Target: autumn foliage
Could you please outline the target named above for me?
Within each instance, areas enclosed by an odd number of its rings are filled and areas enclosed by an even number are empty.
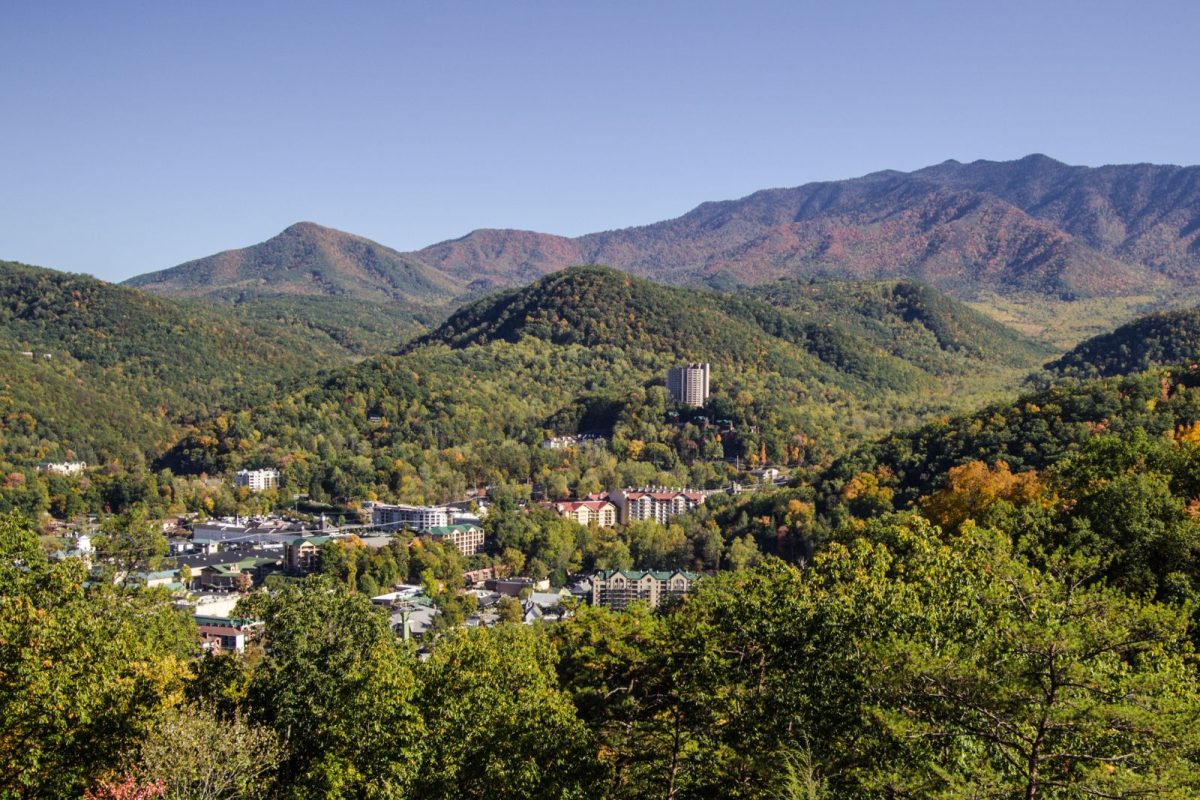
[[[977,460],[949,469],[944,488],[921,500],[921,509],[932,522],[947,528],[955,528],[1001,500],[1018,505],[1037,502],[1045,496],[1046,488],[1037,472],[1032,470],[1014,474],[1006,462],[1000,461],[990,468],[985,462]]]

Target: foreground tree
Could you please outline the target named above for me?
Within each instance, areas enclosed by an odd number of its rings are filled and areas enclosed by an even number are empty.
[[[273,782],[271,778],[282,755],[278,738],[272,730],[252,724],[239,715],[224,720],[212,712],[193,706],[173,710],[156,724],[140,748],[139,770],[151,783],[162,786],[166,800],[232,800],[268,797]]]
[[[174,612],[160,591],[127,590],[106,583],[88,584],[86,567],[77,558],[50,565],[42,555],[32,525],[16,516],[0,517],[0,764],[0,798],[69,797],[78,795],[136,746],[157,717],[180,697],[195,644],[195,632],[189,620]]]
[[[504,625],[491,629],[458,630],[440,639],[420,669],[420,703],[428,727],[426,761],[417,782],[416,796],[430,800],[441,799],[517,800],[521,798],[583,798],[591,795],[592,784],[600,773],[584,727],[567,697],[558,688],[555,650],[542,632],[522,625]]]
[[[406,797],[419,765],[422,724],[413,700],[415,686],[413,653],[390,629],[387,615],[364,598],[325,578],[318,577],[282,587],[270,595],[262,591],[244,600],[238,612],[264,620],[266,626],[265,657],[252,671],[245,693],[250,720],[273,727],[287,749],[279,771],[281,796],[299,798]]]
[[[1184,611],[1131,597],[1107,587],[1088,585],[1088,561],[1077,557],[1040,571],[1011,556],[1009,537],[965,525],[961,535],[946,540],[913,517],[877,523],[873,542],[863,540],[822,557],[822,582],[833,581],[843,599],[870,612],[882,625],[856,646],[864,656],[866,699],[879,726],[880,758],[856,768],[862,785],[887,796],[1069,798],[1190,797],[1200,788],[1196,761],[1200,699]]]

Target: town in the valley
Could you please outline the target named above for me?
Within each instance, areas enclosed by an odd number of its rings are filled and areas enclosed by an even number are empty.
[[[684,595],[705,574],[678,568],[636,569],[620,564],[586,572],[554,572],[498,551],[486,523],[495,506],[486,488],[458,500],[433,507],[362,500],[352,507],[316,514],[296,511],[304,497],[295,494],[293,508],[246,516],[208,517],[193,513],[158,521],[169,546],[166,555],[115,567],[96,552],[96,519],[55,525],[66,546],[54,558],[82,558],[96,575],[125,584],[167,589],[177,607],[193,614],[203,651],[211,652],[242,651],[263,630],[261,622],[238,613],[238,601],[250,591],[331,571],[349,553],[394,566],[380,572],[395,579],[382,583],[366,574],[355,586],[369,591],[371,602],[388,613],[397,636],[419,643],[431,628],[448,625],[489,626],[502,622],[552,622],[568,617],[579,603],[620,610],[640,602],[652,608]],[[696,510],[711,494],[762,490],[787,483],[782,470],[770,466],[745,471],[745,481],[718,490],[660,486],[623,487],[572,498],[530,500],[512,511],[518,515],[549,514],[591,530],[611,531],[644,521],[666,526],[674,518]],[[681,406],[701,409],[709,398],[711,369],[708,363],[692,363],[668,370],[665,379],[668,395]],[[425,581],[409,582],[394,565],[398,550],[450,553],[461,569],[425,575]],[[229,478],[237,488],[251,494],[282,490],[280,469],[270,466],[238,470]],[[606,437],[600,432],[548,437],[541,445],[546,448],[605,447]],[[63,476],[84,476],[89,468],[85,462],[45,462],[41,470]]]

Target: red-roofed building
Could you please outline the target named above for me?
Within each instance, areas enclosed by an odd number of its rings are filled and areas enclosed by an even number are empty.
[[[260,635],[264,627],[262,621],[204,616],[195,616],[196,626],[201,639],[202,649],[209,652],[242,652],[247,642]]]

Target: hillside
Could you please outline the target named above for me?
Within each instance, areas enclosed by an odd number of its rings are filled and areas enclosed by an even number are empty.
[[[775,340],[800,348],[839,370],[871,380],[886,374],[911,374],[913,363],[931,372],[954,371],[953,357],[1011,366],[1029,363],[1048,353],[1030,341],[928,287],[909,283],[861,284],[834,281],[810,284],[781,281],[737,294],[668,287],[604,267],[573,267],[542,279],[528,287],[503,293],[461,308],[437,329],[409,344],[407,351],[438,341],[457,348],[499,340],[515,342],[528,335],[555,343],[647,349],[671,354],[679,360],[727,361],[732,357],[749,360]]]
[[[0,349],[5,367],[0,399],[0,458],[31,460],[72,456],[95,462],[114,458],[133,462],[166,446],[178,421],[213,416],[224,410],[263,400],[273,392],[328,363],[336,354],[291,329],[241,321],[229,312],[164,299],[91,278],[0,261]]]
[[[1048,316],[1039,308],[1028,311],[1031,319],[1049,320],[1048,340],[1075,343],[1066,330],[1097,330],[1130,318],[1124,305],[1112,311],[1080,304],[1069,313],[1084,320],[1054,327],[1062,301],[1120,297],[1155,309],[1177,302],[1180,292],[1200,294],[1200,167],[1141,165],[1077,167],[1037,155],[1010,162],[948,162],[909,173],[884,171],[857,178],[760,191],[736,200],[703,203],[680,217],[648,225],[569,238],[531,231],[484,229],[405,254],[363,238],[302,222],[260,245],[226,252],[132,279],[127,283],[166,296],[202,296],[229,302],[265,304],[269,316],[286,297],[331,297],[357,301],[399,341],[442,317],[459,300],[497,288],[523,285],[575,264],[600,263],[661,282],[728,289],[781,279],[917,280],[960,299],[978,300],[987,312],[993,299],[1029,298],[1053,305]],[[377,349],[381,340],[369,333],[361,337]],[[353,313],[344,324],[359,332]]]
[[[824,474],[822,484],[827,500],[836,503],[840,493],[857,474],[874,473],[901,509],[938,488],[951,468],[979,459],[990,464],[1002,460],[1015,472],[1028,469],[1043,469],[1080,450],[1101,435],[1143,435],[1153,441],[1188,430],[1200,420],[1200,371],[1181,366],[1164,375],[1156,372],[1067,383],[1026,394],[1012,401],[997,402],[963,416],[939,419],[910,430],[900,429],[845,456]]]
[[[227,251],[127,280],[125,284],[154,294],[174,298],[196,298],[237,306],[239,315],[256,320],[305,326],[311,335],[356,354],[384,353],[444,317],[451,300],[467,290],[467,286],[416,259],[364,238],[303,221],[259,245]]]
[[[1200,360],[1200,309],[1189,309],[1155,313],[1139,318],[1108,333],[1088,339],[1045,367],[1054,376],[1081,378],[1102,377],[1138,373],[1157,366],[1172,366]]]
[[[829,281],[799,281],[783,279],[740,290],[742,294],[777,306],[805,320],[825,324],[831,319],[848,332],[872,341],[898,357],[932,371],[951,371],[964,360],[980,360],[994,365],[1019,366],[1050,354],[1050,349],[927,285],[905,280],[891,280],[872,282]]]
[[[1031,292],[1049,296],[1101,296],[1162,291],[1171,286],[1196,286],[1200,263],[1200,168],[1140,165],[1093,168],[1068,166],[1039,155],[1011,162],[946,163],[911,173],[888,171],[853,179],[757,192],[739,200],[704,203],[679,218],[649,225],[567,239],[522,231],[484,230],[416,253],[425,262],[455,276],[481,275],[496,283],[517,282],[576,263],[605,263],[637,274],[678,283],[702,283],[718,277],[751,284],[781,277],[914,278],[963,298],[985,289]]]
[[[333,296],[378,303],[414,303],[439,302],[458,293],[463,287],[413,258],[362,237],[302,221],[291,226],[273,238],[254,246],[226,251],[168,269],[131,278],[126,284],[146,291],[178,297],[201,297],[219,290],[227,294],[233,289],[250,296],[274,295]]]
[[[476,483],[536,482],[571,469],[592,470],[598,484],[660,482],[719,485],[729,474],[725,461],[810,463],[898,422],[916,423],[932,414],[963,408],[1012,384],[1045,354],[1018,339],[1005,357],[1023,364],[1012,369],[991,356],[1003,340],[954,343],[961,349],[921,366],[893,354],[895,328],[884,325],[869,336],[852,333],[833,314],[807,319],[757,298],[655,284],[603,267],[577,267],[463,307],[434,331],[408,344],[398,356],[373,359],[331,375],[327,380],[228,419],[226,428],[204,423],[190,432],[162,463],[185,473],[226,471],[252,461],[281,463],[290,482],[331,498],[367,493],[416,501],[443,498]],[[696,412],[672,407],[662,386],[667,367],[695,359],[713,363],[710,407]],[[539,446],[545,437],[586,431],[611,433],[612,461],[597,462]],[[916,321],[900,336],[938,350],[936,336]]]

